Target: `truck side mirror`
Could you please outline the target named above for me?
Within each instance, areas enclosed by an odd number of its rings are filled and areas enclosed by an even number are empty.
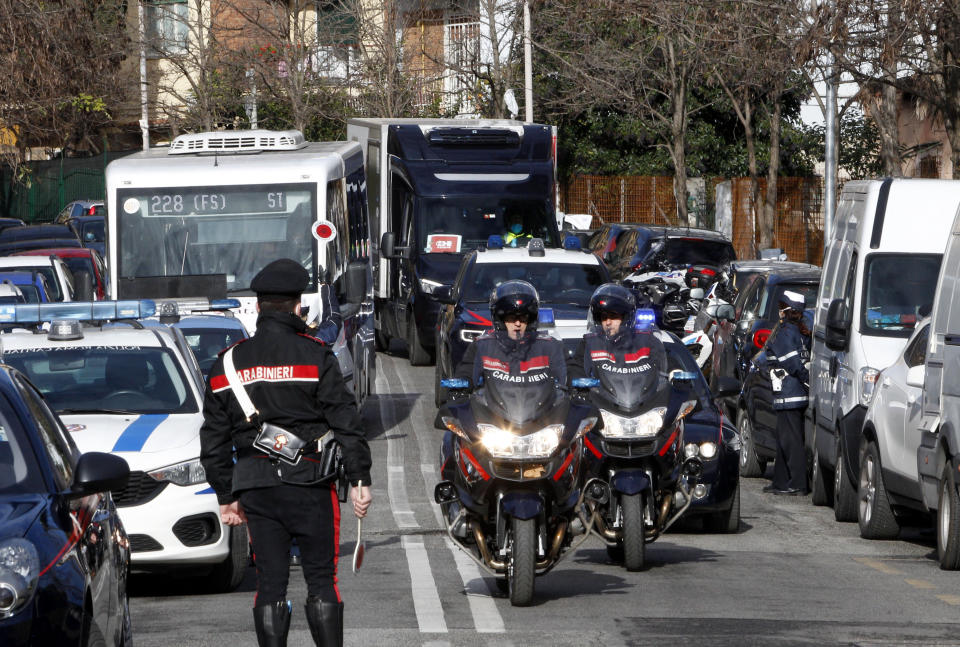
[[[397,256],[394,249],[395,239],[395,233],[388,231],[383,233],[380,246],[381,256],[388,258],[396,258]]]
[[[346,303],[356,304],[361,302],[365,299],[367,292],[367,265],[362,261],[355,261],[348,264],[343,277],[344,283],[344,292]]]
[[[830,350],[837,351],[846,351],[849,343],[849,331],[851,323],[851,318],[846,305],[843,299],[834,299],[829,305],[826,317],[825,332],[825,344]]]

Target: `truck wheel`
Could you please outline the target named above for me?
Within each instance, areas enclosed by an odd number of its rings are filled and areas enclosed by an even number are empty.
[[[900,527],[889,503],[882,476],[879,450],[874,442],[868,442],[864,448],[861,459],[858,489],[858,520],[861,537],[868,539],[894,539],[899,535]]]
[[[536,525],[534,519],[521,520],[514,517],[511,520],[512,541],[507,576],[510,599],[512,606],[529,606],[533,598],[536,561]]]
[[[831,483],[825,479],[821,461],[816,443],[816,434],[814,434],[813,443],[813,456],[811,470],[811,485],[812,503],[817,506],[824,506],[829,505],[832,501],[832,491],[830,487]]]
[[[632,495],[622,495],[621,504],[623,516],[623,546],[624,566],[629,571],[639,571],[643,569],[645,564],[645,545],[643,515],[644,504],[642,493]]]
[[[857,520],[857,493],[846,474],[842,450],[838,442],[837,455],[837,460],[834,473],[834,510],[835,520],[839,522],[851,522]]]
[[[409,320],[407,337],[408,349],[408,355],[411,366],[426,366],[433,363],[433,358],[430,352],[424,347],[420,341],[415,321],[411,315]]]
[[[752,425],[748,414],[745,409],[738,410],[738,428],[740,435],[741,446],[740,453],[740,474],[745,477],[760,477],[765,473],[766,461],[761,461],[756,453],[755,443]]]
[[[730,534],[738,532],[740,519],[740,490],[738,484],[732,501],[728,510],[710,515],[704,519],[704,527],[707,531],[712,532]]]
[[[948,459],[940,479],[937,516],[937,551],[941,569],[946,570],[955,570],[960,569],[960,500],[958,496],[957,485]]]

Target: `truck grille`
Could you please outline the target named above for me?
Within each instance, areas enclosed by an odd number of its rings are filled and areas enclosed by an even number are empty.
[[[112,493],[116,507],[129,507],[143,504],[155,498],[166,487],[167,483],[158,481],[141,471],[131,471],[126,487],[121,490]]]

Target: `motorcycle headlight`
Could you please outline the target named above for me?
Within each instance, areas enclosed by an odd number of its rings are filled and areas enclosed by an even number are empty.
[[[32,598],[38,581],[40,568],[38,554],[34,545],[26,539],[15,538],[0,542],[0,619],[10,617],[27,605]]]
[[[432,295],[436,289],[443,286],[443,283],[424,278],[420,278],[419,281],[420,287],[422,292]]]
[[[487,451],[496,458],[530,459],[547,458],[555,452],[558,446],[563,429],[563,424],[550,425],[534,433],[522,436],[517,435],[511,431],[487,424],[478,424],[478,429],[481,434],[481,442]]]
[[[710,459],[714,458],[717,454],[718,448],[717,444],[713,442],[708,441],[700,444],[699,451],[700,456],[706,459]]]
[[[180,486],[186,486],[206,482],[205,470],[201,464],[199,458],[192,460],[164,467],[154,471],[148,472],[149,476],[158,481],[164,482],[170,482]]]
[[[633,417],[623,417],[606,410],[600,410],[604,425],[600,432],[604,437],[614,439],[623,439],[653,437],[659,432],[663,425],[666,407],[659,407],[650,410],[639,416]]]

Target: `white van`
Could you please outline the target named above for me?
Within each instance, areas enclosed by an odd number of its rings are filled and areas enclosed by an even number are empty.
[[[906,431],[920,434],[917,461],[923,504],[928,510],[936,512],[936,528],[938,555],[941,568],[951,570],[960,569],[960,499],[958,493],[960,471],[960,210],[949,233],[938,283],[924,365],[911,368],[907,375],[908,384],[922,387],[920,407],[922,411],[919,428]]]
[[[811,488],[815,505],[833,504],[837,521],[857,520],[857,487],[853,479],[859,474],[860,442],[864,417],[880,371],[893,363],[906,344],[917,321],[932,310],[944,246],[960,202],[960,180],[889,179],[846,182],[838,204],[835,225],[825,241],[825,261],[816,307],[810,374],[810,407],[807,412],[806,445],[812,455]]]

